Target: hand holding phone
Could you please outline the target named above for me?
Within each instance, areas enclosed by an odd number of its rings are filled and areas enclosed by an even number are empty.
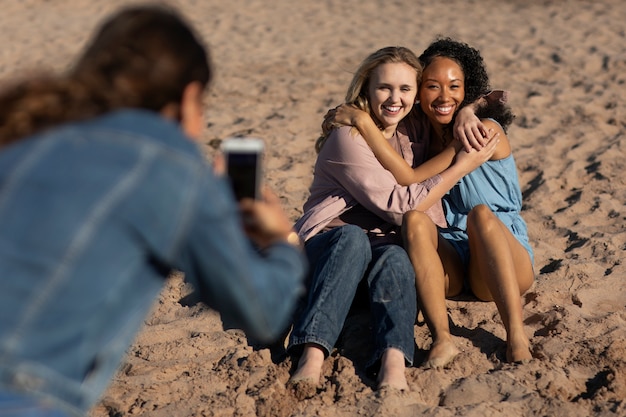
[[[238,201],[244,198],[260,199],[261,197],[262,160],[264,148],[264,143],[261,139],[245,137],[247,138],[228,138],[223,141],[221,148],[223,153],[226,166],[226,172],[234,192],[235,196]]]
[[[250,220],[242,222],[244,229],[249,238],[255,242],[261,249],[275,243],[281,241],[288,243],[302,249],[301,242],[297,234],[292,228],[292,223],[282,208],[279,197],[265,185],[262,190],[261,198],[257,200],[248,199],[244,200],[240,203],[240,208],[243,218]]]

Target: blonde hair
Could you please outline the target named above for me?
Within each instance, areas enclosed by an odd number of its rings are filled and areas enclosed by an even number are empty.
[[[404,63],[415,69],[417,85],[421,84],[422,66],[416,55],[409,48],[398,46],[389,46],[378,50],[371,54],[362,61],[354,75],[346,93],[345,100],[346,104],[352,104],[371,115],[370,102],[368,95],[368,87],[373,71],[381,65],[391,63]],[[322,125],[322,134],[316,142],[315,149],[319,153],[331,131],[340,125],[325,122]]]

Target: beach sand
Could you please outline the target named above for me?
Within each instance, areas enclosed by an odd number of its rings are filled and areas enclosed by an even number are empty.
[[[508,89],[517,118],[509,133],[518,167],[531,243],[535,250],[536,283],[523,297],[525,323],[535,359],[524,365],[505,364],[505,333],[494,304],[467,300],[448,301],[453,337],[462,352],[447,370],[426,370],[420,367],[431,341],[426,326],[415,325],[416,365],[407,370],[410,393],[374,392],[375,382],[362,372],[370,345],[366,315],[351,316],[337,350],[326,361],[321,386],[312,398],[300,400],[284,386],[294,365],[279,348],[259,348],[237,329],[224,330],[218,313],[189,301],[192,290],[178,274],[171,277],[101,403],[92,412],[90,417],[151,416],[324,416],[626,416],[626,267],[621,260],[626,246],[625,132],[626,128],[626,5],[620,0],[590,1],[451,1],[436,4],[422,0],[265,1],[259,0],[181,0],[173,2],[195,26],[210,47],[216,69],[216,80],[206,98],[206,128],[201,147],[210,161],[222,138],[244,134],[263,138],[267,143],[266,180],[280,196],[291,219],[298,219],[308,192],[315,156],[313,147],[325,110],[340,103],[357,64],[372,51],[387,45],[404,45],[419,53],[438,35],[453,36],[482,50],[494,87]],[[104,16],[130,1],[112,0],[3,0],[0,18],[0,78],[5,79],[34,70],[63,71]]]

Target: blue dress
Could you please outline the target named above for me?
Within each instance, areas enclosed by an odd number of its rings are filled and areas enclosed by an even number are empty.
[[[467,231],[467,217],[471,209],[480,204],[488,206],[495,215],[501,220],[528,252],[533,263],[534,257],[528,238],[527,226],[520,213],[522,205],[522,199],[515,161],[512,154],[501,160],[488,161],[460,180],[442,199],[448,227],[440,230],[442,236],[452,243],[466,265],[469,261],[469,248]]]

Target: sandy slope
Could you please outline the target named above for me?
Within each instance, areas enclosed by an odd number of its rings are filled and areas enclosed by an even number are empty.
[[[322,387],[314,398],[300,402],[284,387],[292,364],[278,349],[254,349],[239,330],[224,330],[218,315],[202,306],[184,302],[191,291],[177,275],[170,280],[102,402],[91,417],[135,415],[154,416],[415,416],[545,416],[626,416],[626,269],[621,260],[626,244],[626,209],[625,157],[626,7],[620,0],[593,1],[451,1],[447,2],[348,0],[338,1],[182,0],[175,2],[189,16],[210,45],[218,71],[217,80],[207,99],[207,128],[204,148],[209,159],[217,143],[227,136],[244,133],[264,138],[268,143],[267,181],[277,190],[294,221],[301,213],[315,158],[313,147],[325,109],[340,103],[354,68],[369,52],[386,45],[405,45],[419,53],[438,33],[457,37],[482,49],[495,86],[510,89],[517,119],[510,131],[525,200],[525,214],[536,256],[536,285],[524,296],[525,320],[536,360],[520,367],[504,364],[504,331],[493,303],[449,301],[454,338],[464,351],[448,370],[438,371],[409,368],[410,393],[379,395],[372,390],[373,382],[362,371],[368,345],[367,316],[352,316],[338,350],[326,363]],[[125,1],[55,0],[2,1],[0,74],[3,78],[32,68],[62,69],[81,46],[96,21]],[[415,326],[417,364],[423,359],[430,340],[425,326]]]

